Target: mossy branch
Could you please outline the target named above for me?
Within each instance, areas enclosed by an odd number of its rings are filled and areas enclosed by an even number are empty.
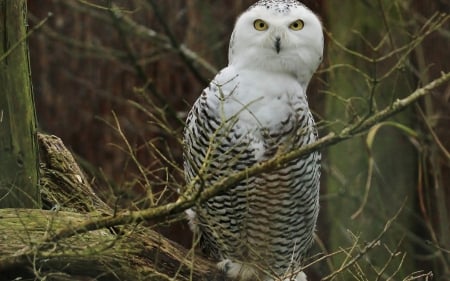
[[[99,221],[103,217],[113,215],[113,210],[97,196],[71,154],[58,137],[39,134],[41,181],[41,190],[44,207],[51,210],[27,209],[0,209],[0,280],[11,280],[32,278],[58,280],[82,280],[95,278],[95,280],[175,280],[216,280],[221,274],[212,262],[200,257],[195,257],[195,264],[193,263],[195,252],[171,241],[149,227],[138,224],[129,224],[120,228],[98,228],[94,230],[80,233],[76,229],[85,221]],[[73,235],[66,239],[53,239],[60,229],[74,229]]]
[[[316,142],[285,154],[277,155],[272,159],[265,162],[259,163],[243,171],[236,173],[197,193],[192,191],[195,189],[193,183],[188,183],[186,190],[177,201],[139,211],[129,211],[113,216],[98,218],[86,221],[74,226],[63,228],[54,234],[49,236],[38,248],[43,248],[50,243],[55,243],[65,238],[104,228],[109,228],[147,221],[151,221],[155,223],[166,221],[171,218],[180,214],[185,210],[197,204],[205,201],[248,177],[257,175],[273,169],[277,169],[286,163],[315,151],[319,150],[351,138],[367,131],[376,124],[396,114],[432,91],[450,80],[450,73],[443,73],[441,77],[436,79],[423,87],[418,89],[405,98],[397,100],[389,106],[358,123],[350,125],[337,133],[332,132],[321,138]],[[18,262],[30,258],[35,251],[29,250],[15,257]],[[4,257],[0,261],[0,265],[8,264]]]

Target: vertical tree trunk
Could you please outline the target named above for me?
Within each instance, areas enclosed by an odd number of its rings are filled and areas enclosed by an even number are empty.
[[[0,208],[15,207],[40,207],[40,197],[38,187],[38,162],[35,111],[31,83],[28,50],[26,40],[26,0],[0,0],[0,204]]]
[[[432,243],[440,246],[433,254],[436,258],[430,261],[433,265],[436,276],[450,276],[450,257],[445,249],[450,249],[450,164],[450,120],[449,116],[450,108],[449,98],[450,94],[450,82],[435,91],[433,95],[425,97],[421,105],[423,113],[421,133],[423,137],[420,144],[422,148],[423,165],[420,171],[420,191],[421,211],[426,223],[427,232]],[[437,77],[441,72],[450,70],[450,52],[441,46],[449,46],[450,40],[448,34],[437,32],[429,37],[414,53],[414,60],[418,69],[427,69],[427,71],[421,71],[418,76],[421,85],[428,83],[433,77]],[[414,10],[424,18],[429,18],[436,12],[449,14],[450,2],[434,1],[426,2],[420,1],[414,1]],[[450,30],[450,21],[448,20],[441,30]]]
[[[389,254],[384,245],[392,251],[398,250],[409,254],[401,266],[405,273],[414,271],[411,242],[408,238],[414,235],[412,215],[416,198],[417,160],[416,152],[408,138],[403,132],[387,125],[376,132],[373,145],[368,148],[366,135],[345,142],[331,147],[327,151],[328,172],[325,184],[330,198],[327,203],[329,229],[328,238],[330,250],[349,247],[358,239],[358,244],[370,241],[383,231],[386,222],[394,216],[405,202],[405,206],[394,224],[382,238],[380,247],[370,253],[370,263],[377,268],[382,268]],[[329,78],[329,94],[326,105],[327,120],[338,120],[335,124],[358,122],[370,109],[370,95],[373,89],[374,103],[372,110],[386,106],[394,100],[403,96],[411,91],[408,81],[411,77],[399,72],[377,84],[372,84],[356,71],[344,67],[331,72]],[[376,46],[389,31],[385,27],[378,4],[367,5],[363,2],[345,1],[330,1],[328,7],[329,32],[345,47],[373,58],[380,56],[380,51],[371,50],[366,41]],[[329,51],[330,65],[344,63],[354,66],[374,79],[385,73],[398,58],[397,57],[377,63],[363,60],[344,51],[330,42]],[[409,126],[413,117],[412,111],[408,110],[393,118],[393,122]],[[401,35],[392,33],[395,43],[400,44],[406,40]],[[337,267],[348,257],[344,255],[337,255],[335,261]],[[390,17],[396,17],[389,11],[384,11]],[[371,280],[370,269],[365,274]],[[386,46],[393,49],[400,46]]]

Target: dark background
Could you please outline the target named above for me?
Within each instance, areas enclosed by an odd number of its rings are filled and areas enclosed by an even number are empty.
[[[217,70],[226,65],[228,42],[236,17],[255,1],[170,0],[152,1],[137,0],[99,1],[29,0],[29,25],[34,26],[51,12],[52,16],[46,24],[29,38],[33,85],[40,130],[60,137],[75,154],[103,198],[112,204],[127,208],[143,208],[150,205],[149,192],[160,199],[162,203],[175,198],[177,189],[183,186],[181,134],[185,117],[192,104]],[[393,226],[387,230],[378,247],[352,266],[348,272],[364,272],[369,281],[394,275],[394,280],[404,280],[415,271],[434,272],[435,280],[449,280],[450,225],[449,221],[450,147],[450,88],[446,85],[389,121],[411,129],[416,134],[409,134],[394,126],[381,126],[371,147],[366,146],[367,136],[363,135],[323,151],[322,206],[318,229],[318,241],[311,253],[335,253],[344,247],[352,258],[383,230],[385,224],[404,205]],[[362,118],[369,110],[369,101],[373,98],[376,111],[438,77],[440,72],[449,70],[449,21],[411,50],[400,48],[415,40],[435,13],[444,13],[450,10],[448,1],[374,1],[311,1],[303,2],[322,18],[327,33],[325,61],[308,89],[308,98],[323,135]],[[309,271],[312,280],[325,276],[344,262],[346,254],[338,253],[325,261],[318,262]],[[159,228],[163,234],[186,246],[190,245],[191,238],[185,222]],[[116,7],[121,15],[165,37],[163,41],[126,25],[108,7]],[[176,50],[180,46],[186,47],[211,65],[210,69],[186,59]],[[349,49],[370,58],[388,57],[375,63],[359,57]],[[379,78],[393,69],[387,78],[374,82],[366,77]],[[359,70],[352,72],[349,67],[333,67],[338,65],[351,65]],[[387,263],[386,270],[378,274]]]

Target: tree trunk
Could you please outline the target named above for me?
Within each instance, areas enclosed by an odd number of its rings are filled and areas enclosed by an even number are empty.
[[[330,249],[349,248],[355,243],[370,241],[384,230],[385,225],[404,205],[399,217],[380,242],[382,246],[370,253],[368,261],[375,268],[382,268],[390,255],[388,249],[393,252],[413,253],[411,237],[415,235],[413,231],[415,222],[412,218],[416,196],[416,181],[417,153],[404,131],[395,126],[410,126],[414,117],[412,110],[408,109],[390,120],[387,124],[374,127],[369,134],[361,136],[328,148],[326,153],[327,167],[325,186],[330,199],[327,202],[327,235],[325,239]],[[330,120],[337,120],[331,130],[336,130],[340,124],[361,120],[370,111],[376,111],[398,98],[404,97],[412,88],[407,81],[412,77],[398,71],[380,83],[376,80],[383,74],[397,61],[397,57],[379,62],[369,62],[342,50],[335,44],[330,43],[329,49],[330,66],[341,63],[350,65],[358,70],[343,67],[329,73],[329,95],[327,100],[325,116]],[[346,1],[331,1],[328,6],[329,12],[327,16],[331,34],[342,46],[373,58],[380,56],[381,52],[371,48],[367,42],[376,45],[387,35],[382,16],[372,17],[371,13],[383,13],[377,5],[371,6],[362,2]],[[414,271],[413,255],[408,255],[400,267],[405,272]],[[337,254],[334,261],[338,268],[349,256]],[[366,268],[365,273],[368,279],[376,278],[378,273]],[[405,42],[401,35],[392,32],[396,45]],[[359,72],[367,74],[373,81],[362,76]],[[396,17],[385,10],[389,19]],[[395,50],[400,46],[385,46]],[[349,12],[359,16],[348,16]],[[389,8],[388,1],[382,1]],[[350,31],[357,30],[362,34]]]
[[[36,128],[36,120],[31,83],[28,50],[26,40],[26,0],[0,0],[0,208],[12,207],[17,208],[38,208],[40,204],[40,197],[38,187],[38,166]]]

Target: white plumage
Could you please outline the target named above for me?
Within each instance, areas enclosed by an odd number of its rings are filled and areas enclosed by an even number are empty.
[[[184,134],[185,179],[189,182],[198,176],[199,180],[196,188],[200,189],[239,171],[283,153],[313,142],[317,139],[315,124],[306,99],[306,89],[311,78],[321,61],[323,50],[323,35],[320,21],[316,15],[297,0],[261,0],[252,6],[238,18],[231,38],[229,52],[229,65],[220,71],[195,103],[188,117]],[[301,271],[301,262],[312,241],[319,208],[318,204],[320,167],[320,152],[315,152],[287,164],[280,168],[242,181],[228,190],[189,211],[188,216],[193,229],[200,235],[203,246],[219,261],[218,265],[230,277],[239,280],[307,280]]]

